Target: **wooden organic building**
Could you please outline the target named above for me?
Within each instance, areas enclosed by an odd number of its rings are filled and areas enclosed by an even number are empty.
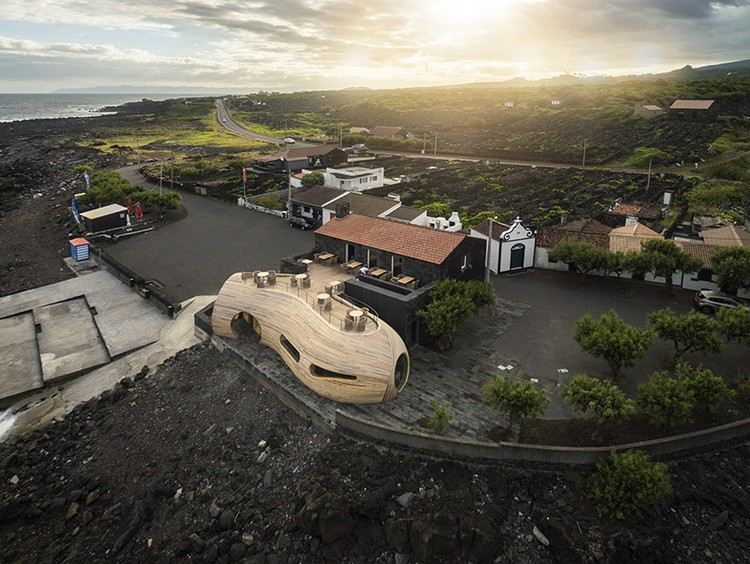
[[[223,285],[213,308],[212,324],[215,335],[237,338],[237,323],[247,321],[263,343],[276,351],[299,380],[321,396],[344,403],[377,403],[394,398],[404,388],[409,372],[409,355],[401,337],[387,324],[365,308],[356,306],[342,298],[341,270],[312,263],[307,273],[294,275],[269,272],[246,272],[233,274]]]

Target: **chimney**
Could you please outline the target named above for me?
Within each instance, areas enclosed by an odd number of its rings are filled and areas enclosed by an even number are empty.
[[[387,197],[397,202],[401,202],[401,198],[399,194],[395,193],[388,193]]]
[[[336,205],[336,218],[341,219],[349,215],[350,211],[350,205],[347,203],[341,203]]]

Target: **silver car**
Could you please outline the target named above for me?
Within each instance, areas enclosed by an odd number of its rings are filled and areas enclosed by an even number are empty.
[[[736,297],[716,291],[706,290],[702,290],[696,293],[694,300],[694,305],[700,312],[711,315],[717,313],[720,309],[725,308],[747,307],[745,303]]]

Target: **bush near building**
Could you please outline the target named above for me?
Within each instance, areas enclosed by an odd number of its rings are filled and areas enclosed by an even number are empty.
[[[628,451],[621,454],[613,452],[608,460],[600,462],[592,479],[592,494],[598,510],[600,514],[616,518],[621,520],[642,515],[644,511],[658,502],[672,491],[667,467],[663,463],[653,462],[641,451]]]
[[[445,404],[433,400],[429,403],[434,412],[433,416],[428,420],[426,424],[428,428],[441,435],[444,434],[450,425],[452,420],[452,414],[448,409]]]
[[[474,314],[477,308],[486,304],[494,303],[495,297],[491,286],[485,282],[475,281],[461,281],[450,279],[445,279],[438,282],[430,293],[429,303],[417,315],[424,319],[427,327],[427,331],[436,341],[436,345],[439,350],[451,349],[456,332],[462,323],[469,317]]]

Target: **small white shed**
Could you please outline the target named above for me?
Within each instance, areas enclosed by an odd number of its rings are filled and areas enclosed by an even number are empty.
[[[522,224],[521,217],[517,217],[510,226],[494,220],[485,220],[471,230],[471,236],[486,240],[489,240],[490,221],[492,221],[492,241],[490,245],[490,269],[494,274],[533,268],[536,242],[536,233]]]

